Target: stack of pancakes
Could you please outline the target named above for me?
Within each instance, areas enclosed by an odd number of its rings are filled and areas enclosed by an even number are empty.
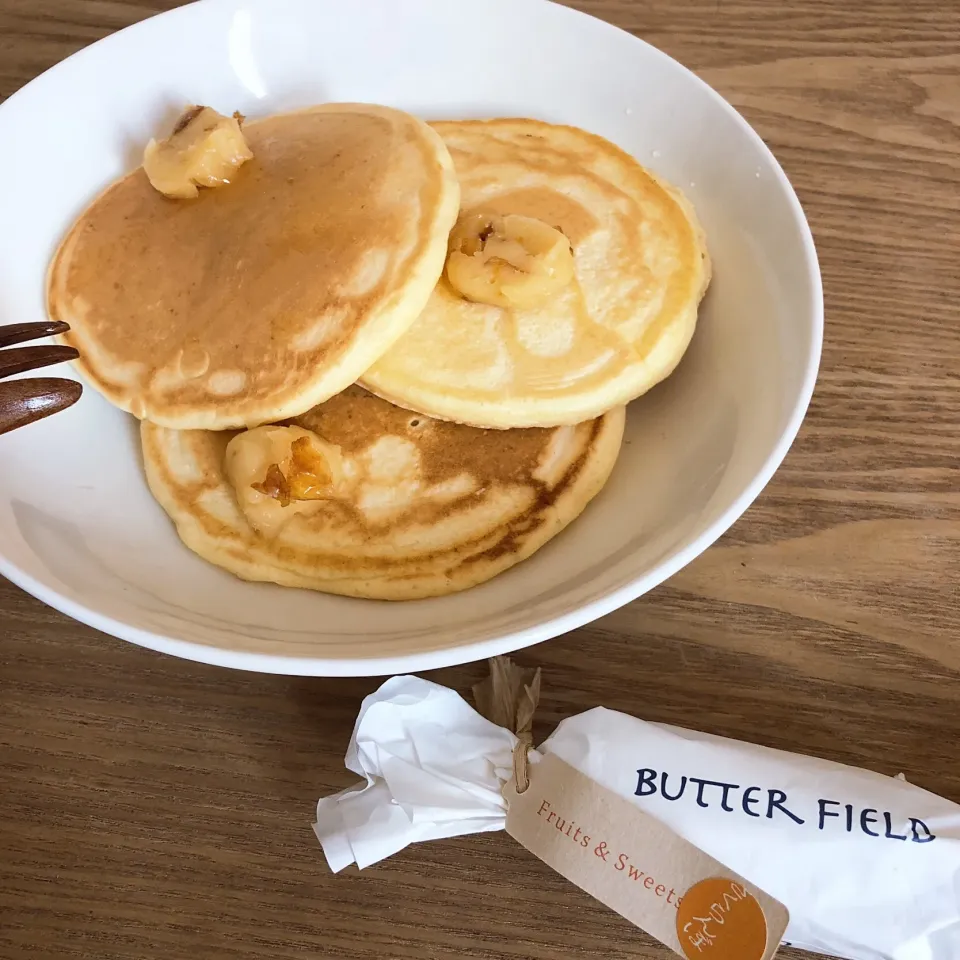
[[[480,583],[529,556],[577,517],[608,479],[620,450],[625,405],[671,373],[690,341],[710,273],[702,232],[685,197],[608,142],[581,130],[529,120],[424,123],[400,111],[368,105],[330,104],[244,124],[236,167],[213,176],[207,155],[181,193],[163,190],[148,163],[108,188],[72,226],[49,268],[48,312],[72,327],[63,340],[81,351],[80,370],[110,401],[139,418],[147,482],[190,550],[243,578],[369,598],[406,599],[450,593]]]

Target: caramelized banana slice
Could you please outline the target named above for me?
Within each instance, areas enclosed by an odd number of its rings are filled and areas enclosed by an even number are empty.
[[[205,106],[190,107],[181,117],[170,137],[162,141],[150,140],[144,153],[143,168],[150,182],[158,191],[171,198],[188,199],[198,196],[198,186],[214,187],[229,183],[236,170],[253,156],[241,130],[242,116],[226,117]]]
[[[272,536],[295,514],[312,510],[316,501],[331,500],[337,496],[344,481],[344,467],[340,448],[325,441],[316,434],[298,427],[264,426],[241,432],[226,447],[225,469],[242,511],[254,529],[267,536]]]
[[[451,233],[446,272],[450,283],[465,299],[505,307],[531,307],[539,304],[571,282],[574,274],[574,260],[570,243],[564,234],[538,219],[516,215],[499,216],[476,213],[462,218]]]

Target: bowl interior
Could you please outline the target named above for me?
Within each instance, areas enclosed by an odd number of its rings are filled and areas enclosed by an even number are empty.
[[[0,108],[0,138],[19,147],[0,155],[0,323],[42,319],[44,269],[64,228],[101,187],[136,163],[145,140],[189,101],[255,116],[325,100],[373,101],[405,108],[427,118],[524,115],[581,126],[616,142],[690,195],[705,226],[716,272],[692,346],[674,377],[631,406],[623,454],[608,487],[573,526],[529,561],[485,585],[449,598],[394,604],[353,600],[242,582],[202,562],[183,547],[142,479],[136,424],[89,389],[72,410],[0,439],[0,571],[63,611],[119,636],[188,657],[252,669],[317,674],[385,673],[463,661],[535,642],[576,626],[650,589],[700,552],[747,507],[785,454],[807,404],[819,356],[822,310],[815,254],[802,212],[775,160],[741,118],[696,77],[656,50],[598,21],[541,0],[492,0],[467,5],[441,0],[368,0],[360,6],[329,0],[203,2],[145,22],[89,48],[39,78]]]

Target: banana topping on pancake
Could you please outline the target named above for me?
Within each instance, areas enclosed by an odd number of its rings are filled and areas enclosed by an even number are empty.
[[[674,371],[691,339],[711,271],[703,235],[692,207],[682,195],[608,141],[575,128],[519,119],[435,123],[452,154],[461,186],[461,218],[453,233],[446,271],[417,322],[360,378],[364,386],[387,400],[434,417],[491,429],[579,423],[638,397]]]
[[[501,216],[479,212],[462,217],[452,232],[446,274],[451,285],[468,300],[504,307],[531,307],[540,304],[572,281],[574,274],[574,260],[569,240],[558,230],[535,218],[515,215]]]
[[[176,431],[143,422],[141,433],[146,474],[154,496],[172,518],[183,541],[200,556],[244,578],[361,597],[400,600],[451,593],[482,582],[530,556],[577,517],[606,482],[619,453],[624,421],[622,407],[583,425],[501,432],[482,430],[435,420],[398,408],[354,386],[287,425],[261,427],[236,434],[207,431]]]
[[[228,118],[205,106],[192,106],[187,109],[177,123],[170,137],[162,141],[151,140],[146,147],[143,160],[143,169],[152,186],[169,198],[196,198],[200,187],[210,188],[229,184],[236,171],[254,156],[241,130],[242,116],[237,113]]]
[[[251,526],[261,534],[274,536],[293,515],[315,512],[317,502],[332,499],[342,491],[345,479],[342,454],[338,446],[327,443],[315,433],[295,426],[265,426],[242,432],[227,444],[224,463],[225,474],[232,486],[240,507]]]

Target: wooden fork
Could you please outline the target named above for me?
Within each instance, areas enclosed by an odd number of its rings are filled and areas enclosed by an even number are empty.
[[[60,378],[29,378],[0,384],[0,435],[34,422],[68,408],[80,398],[83,388],[78,382]],[[51,321],[0,326],[0,379],[38,368],[75,359],[80,355],[73,347],[58,345],[42,345],[2,349],[43,337],[64,333],[70,329],[67,323]]]

